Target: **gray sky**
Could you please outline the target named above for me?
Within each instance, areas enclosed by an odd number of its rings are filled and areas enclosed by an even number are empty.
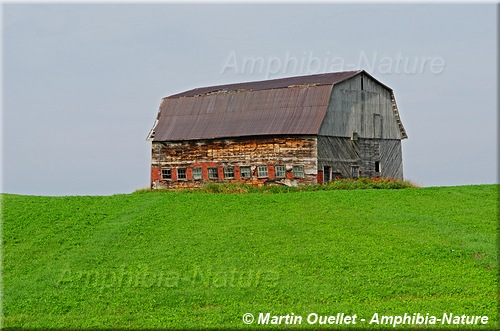
[[[425,186],[496,183],[497,118],[496,5],[444,4],[279,4],[23,4],[3,4],[3,192],[38,195],[74,195],[126,193],[149,186],[150,144],[144,140],[153,124],[162,97],[196,87],[343,70],[364,69],[394,90],[402,119],[409,136],[403,143],[404,174],[406,178]]]

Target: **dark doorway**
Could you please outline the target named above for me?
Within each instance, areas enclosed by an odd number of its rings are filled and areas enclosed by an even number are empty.
[[[324,183],[325,183],[331,180],[331,167],[329,166],[324,166]]]

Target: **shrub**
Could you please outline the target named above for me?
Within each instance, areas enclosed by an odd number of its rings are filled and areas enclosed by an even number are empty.
[[[248,193],[252,187],[250,185],[241,183],[207,183],[197,190],[193,190],[205,193],[230,193],[237,194]]]
[[[401,189],[405,188],[418,187],[417,185],[412,182],[407,180],[403,181],[386,178],[380,177],[382,178],[356,178],[340,179],[328,182],[327,186],[332,189]]]
[[[248,184],[240,183],[207,183],[200,188],[180,189],[143,189],[135,191],[134,193],[165,192],[176,192],[193,193],[197,192],[206,193],[240,194],[253,193],[274,194],[296,192],[305,192],[325,190],[344,190],[367,189],[399,189],[419,187],[418,185],[408,180],[401,181],[388,178],[368,178],[360,177],[358,178],[338,178],[323,185],[306,185],[293,187],[282,185],[270,185],[259,187],[255,187]]]

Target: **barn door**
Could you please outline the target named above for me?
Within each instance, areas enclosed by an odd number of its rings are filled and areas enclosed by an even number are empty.
[[[323,170],[324,178],[324,183],[326,183],[331,180],[331,167],[329,166],[324,166],[324,172]]]

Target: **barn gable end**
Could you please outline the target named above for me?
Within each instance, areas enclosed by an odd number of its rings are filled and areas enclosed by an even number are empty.
[[[393,93],[391,89],[380,83],[364,72],[362,72],[344,81],[334,85],[325,117],[318,134],[327,136],[350,137],[354,131],[359,138],[398,139],[402,139],[406,138],[406,133],[403,127],[398,125],[398,118],[392,105]]]
[[[365,72],[362,72],[350,78],[333,86],[328,109],[318,135],[318,171],[324,171],[326,178],[343,177],[385,177],[397,179],[403,179],[401,140],[407,138],[406,132],[399,118],[399,114],[392,89],[381,83]]]

